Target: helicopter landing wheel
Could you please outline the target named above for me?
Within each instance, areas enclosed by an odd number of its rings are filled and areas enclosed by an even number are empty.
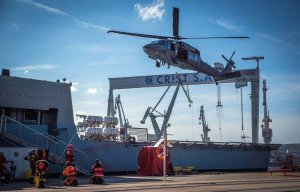
[[[156,66],[158,69],[161,65],[157,60],[156,62]]]

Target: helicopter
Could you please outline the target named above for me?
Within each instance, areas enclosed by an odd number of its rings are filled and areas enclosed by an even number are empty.
[[[179,68],[191,70],[203,73],[212,76],[216,82],[227,79],[235,78],[241,76],[241,72],[231,70],[236,68],[232,59],[235,53],[235,50],[228,60],[223,54],[222,56],[227,62],[225,69],[224,65],[216,62],[214,67],[203,61],[200,56],[200,51],[196,48],[180,40],[195,39],[220,39],[224,38],[228,39],[230,38],[234,39],[241,38],[250,38],[245,36],[215,37],[203,37],[191,38],[181,37],[179,34],[179,8],[173,7],[173,36],[165,36],[145,34],[126,32],[122,31],[110,30],[106,33],[115,33],[125,35],[141,37],[148,38],[153,38],[158,39],[148,44],[143,47],[144,52],[152,59],[156,61],[156,67],[167,64],[168,68],[171,66],[179,67]]]

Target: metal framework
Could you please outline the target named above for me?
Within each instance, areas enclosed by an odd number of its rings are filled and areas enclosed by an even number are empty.
[[[203,134],[201,134],[202,141],[205,142],[210,142],[210,138],[208,137],[208,133],[210,130],[208,127],[207,123],[206,122],[205,114],[204,113],[204,109],[203,104],[200,108],[200,113],[199,120],[200,120],[199,124],[202,124],[203,130]]]
[[[110,85],[108,103],[107,116],[115,116],[114,103],[113,91],[119,89],[144,88],[156,87],[171,86],[176,86],[180,84],[185,85],[213,84],[217,84],[211,76],[201,73],[185,73],[183,74],[169,74],[163,75],[143,76],[127,77],[113,78],[109,78]],[[259,69],[258,64],[255,69],[238,70],[241,72],[242,76],[238,78],[230,79],[218,82],[219,83],[235,83],[237,88],[241,84],[251,83],[251,93],[252,117],[252,143],[258,143],[259,117],[259,78]]]
[[[270,122],[272,122],[272,120],[269,115],[269,110],[268,112],[267,106],[266,91],[268,90],[266,86],[266,81],[264,78],[263,83],[263,99],[264,113],[264,117],[262,121],[264,124],[261,125],[262,131],[262,135],[266,144],[270,144],[270,143],[272,140],[272,130],[269,125]]]

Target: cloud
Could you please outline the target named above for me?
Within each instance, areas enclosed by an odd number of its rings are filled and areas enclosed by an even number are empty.
[[[50,13],[58,15],[60,15],[68,17],[72,19],[78,24],[83,27],[88,28],[93,28],[99,30],[106,31],[110,29],[108,28],[103,26],[88,22],[83,21],[71,15],[70,14],[55,8],[39,3],[36,2],[31,0],[17,0],[20,2],[26,3],[33,6],[43,10]]]
[[[79,20],[74,17],[73,18],[75,21],[77,23],[83,27],[90,28],[98,29],[100,30],[107,31],[110,29],[108,28],[103,26],[97,25],[93,23],[83,21]]]
[[[71,88],[71,92],[77,92],[78,89],[72,84]]]
[[[15,71],[24,71],[24,73],[29,73],[29,71],[43,70],[47,70],[52,69],[57,67],[57,65],[53,64],[39,64],[35,65],[31,65],[23,66],[15,67],[10,70]]]
[[[73,82],[75,83],[72,83],[71,90],[71,92],[77,92],[78,90],[76,86],[80,83],[76,82]]]
[[[86,115],[87,113],[87,112],[83,110],[82,112],[82,110],[78,110],[77,112],[76,110],[76,114],[81,115]]]
[[[216,20],[212,20],[210,21],[228,30],[232,31],[236,31],[238,32],[242,30],[242,27],[237,25],[234,25],[231,21],[224,19],[214,19]]]
[[[137,11],[140,18],[145,21],[148,20],[161,20],[165,13],[164,4],[164,0],[156,0],[150,5],[143,6],[139,3],[135,4],[134,7],[136,11]]]
[[[20,2],[26,3],[36,7],[44,10],[45,11],[55,14],[63,15],[68,16],[70,15],[58,9],[50,7],[46,5],[36,2],[35,2],[31,0],[17,0]]]
[[[270,34],[260,33],[257,34],[257,35],[267,40],[271,41],[275,43],[282,44],[289,46],[293,48],[295,48],[295,46],[293,44],[283,40],[274,36]]]
[[[89,88],[88,90],[87,88],[87,93],[90,94],[96,94],[97,92],[97,88]]]

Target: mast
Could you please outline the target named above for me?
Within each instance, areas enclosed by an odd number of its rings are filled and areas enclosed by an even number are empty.
[[[272,140],[272,129],[270,129],[269,124],[272,120],[269,116],[269,112],[267,108],[267,105],[266,92],[268,89],[266,87],[266,81],[264,78],[263,83],[263,90],[262,88],[263,94],[263,101],[264,113],[264,117],[262,121],[265,124],[261,124],[262,132],[262,137],[264,138],[264,142],[267,144],[270,144]]]
[[[208,132],[211,130],[207,127],[209,126],[206,124],[205,116],[203,106],[203,104],[200,109],[200,113],[199,120],[202,120],[203,134],[201,134],[202,140],[204,142],[210,142],[210,138],[208,136]],[[201,124],[201,122],[198,123]]]

